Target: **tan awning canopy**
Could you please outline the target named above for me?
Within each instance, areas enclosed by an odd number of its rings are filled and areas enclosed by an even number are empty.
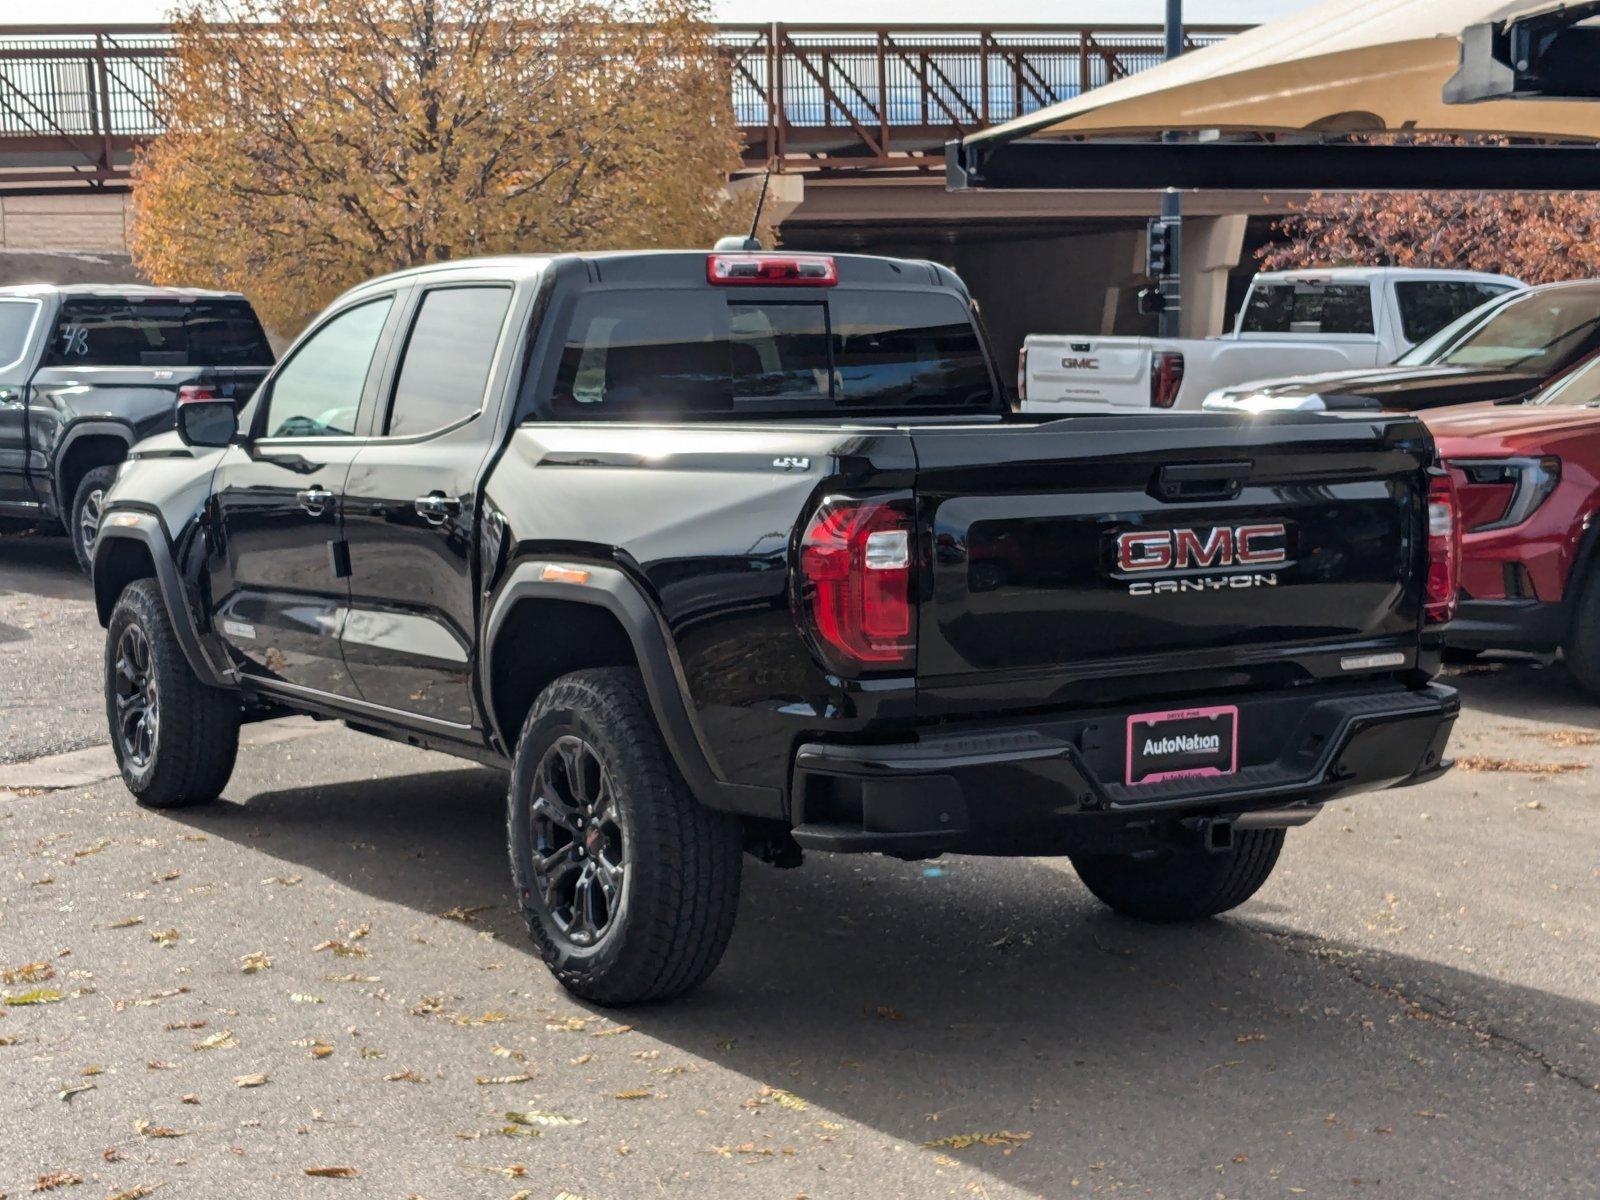
[[[1600,139],[1600,102],[1496,100],[1473,104],[1445,104],[1442,92],[1460,63],[1460,33],[1468,26],[1554,7],[1530,2],[1492,3],[1481,0],[1327,0],[1302,11],[965,139],[972,146],[1018,139],[1149,136],[1165,131],[1298,132],[1413,131],[1587,139]]]

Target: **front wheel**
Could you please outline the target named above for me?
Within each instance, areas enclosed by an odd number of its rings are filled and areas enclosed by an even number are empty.
[[[108,625],[105,670],[105,696],[112,747],[124,782],[142,806],[160,809],[186,807],[215,799],[226,785],[234,766],[239,739],[240,705],[236,694],[206,685],[194,674],[177,641],[159,588],[152,578],[131,583],[118,599]]]
[[[1282,828],[1235,830],[1232,849],[1218,854],[1195,848],[1146,859],[1129,856],[1089,855],[1072,857],[1073,865],[1088,890],[1114,911],[1137,919],[1161,923],[1203,919],[1233,909],[1251,897],[1268,879],[1279,857],[1286,831]]]
[[[115,481],[117,470],[116,466],[101,466],[88,471],[80,481],[72,498],[66,524],[80,568],[86,573],[92,572],[93,548],[103,510],[105,495]]]
[[[741,880],[742,830],[736,819],[701,806],[683,780],[660,737],[638,671],[626,668],[602,668],[569,673],[544,690],[527,718],[516,750],[508,795],[508,843],[513,881],[527,926],[549,969],[570,992],[601,1004],[620,1005],[670,998],[691,990],[713,972],[732,934]]]

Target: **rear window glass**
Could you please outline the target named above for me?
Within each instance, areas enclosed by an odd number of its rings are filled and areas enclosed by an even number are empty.
[[[275,359],[251,307],[243,300],[203,300],[191,302],[96,297],[65,300],[45,358],[45,366],[270,366]]]
[[[36,301],[0,301],[0,367],[10,366],[19,361],[26,350],[29,331],[40,306]]]
[[[1512,289],[1510,285],[1460,281],[1413,280],[1396,282],[1395,293],[1405,340],[1412,343],[1421,342],[1461,316],[1491,299]]]
[[[1257,285],[1251,290],[1241,326],[1241,332],[1299,334],[1372,334],[1374,330],[1371,290],[1368,284],[1332,284],[1283,282]]]
[[[801,413],[840,409],[863,411],[943,411],[991,406],[996,399],[980,340],[966,306],[953,294],[862,291],[815,293],[784,300],[756,299],[737,291],[619,290],[586,292],[575,305],[553,394],[554,407],[561,413],[711,415],[734,412]]]

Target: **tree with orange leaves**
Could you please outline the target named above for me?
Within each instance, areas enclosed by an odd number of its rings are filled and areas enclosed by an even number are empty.
[[[1414,193],[1332,193],[1315,195],[1274,227],[1281,239],[1266,246],[1258,256],[1262,270],[1337,265],[1383,265],[1461,268],[1510,274],[1532,284],[1600,275],[1600,196],[1588,193],[1422,192]]]
[[[738,221],[724,185],[739,162],[739,132],[731,109],[728,70],[697,0],[329,0],[204,0],[176,22],[176,54],[166,93],[167,130],[138,157],[133,258],[153,281],[243,289],[275,330],[291,333],[339,291],[374,274],[427,262],[493,253],[706,244]]]

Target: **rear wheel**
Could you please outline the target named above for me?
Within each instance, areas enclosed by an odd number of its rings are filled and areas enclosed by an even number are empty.
[[[1572,675],[1593,698],[1600,699],[1600,569],[1592,563],[1578,584],[1568,636],[1563,648],[1565,660]]]
[[[553,682],[536,701],[519,738],[508,796],[508,843],[513,879],[527,926],[550,970],[567,990],[601,1004],[619,1005],[669,998],[691,990],[714,970],[732,934],[741,875],[742,833],[738,820],[703,807],[690,792],[660,738],[638,672],[627,667],[576,671]]]
[[[120,596],[109,621],[105,669],[105,694],[112,747],[125,783],[141,805],[158,809],[186,807],[215,799],[226,785],[234,765],[238,744],[240,708],[236,694],[204,685],[194,674],[177,643],[160,591],[152,578],[133,582]]]
[[[1084,884],[1098,899],[1122,915],[1153,922],[1174,922],[1204,919],[1235,908],[1253,895],[1268,879],[1278,859],[1286,832],[1280,829],[1235,830],[1232,849],[1218,854],[1195,848],[1147,859],[1124,856],[1076,856],[1071,860]]]
[[[115,480],[117,470],[116,466],[101,466],[88,471],[79,483],[72,500],[66,524],[80,568],[87,573],[92,570],[93,559],[92,552],[104,504],[105,495]]]

